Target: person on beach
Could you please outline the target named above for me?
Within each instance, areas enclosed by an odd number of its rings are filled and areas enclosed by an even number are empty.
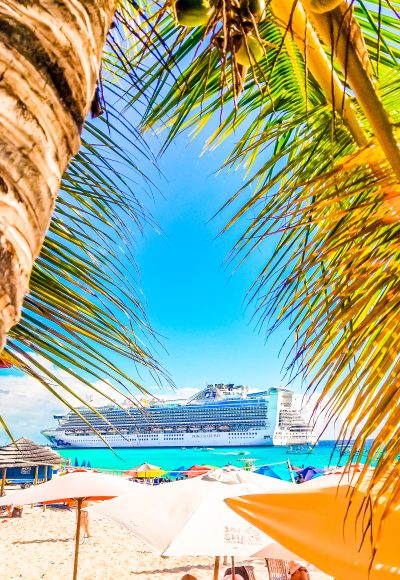
[[[89,507],[90,503],[91,502],[85,501],[82,502],[81,521],[81,529],[83,529],[84,535],[84,537],[88,538],[92,537],[91,536],[89,525],[89,515],[86,509],[83,509]]]
[[[90,538],[91,536],[89,525],[89,515],[86,509],[85,508],[89,507],[90,503],[89,501],[85,500],[83,502],[82,500],[81,510],[80,527],[81,533],[83,530],[83,535],[84,539],[86,538]],[[78,516],[78,509],[77,511],[77,518]]]

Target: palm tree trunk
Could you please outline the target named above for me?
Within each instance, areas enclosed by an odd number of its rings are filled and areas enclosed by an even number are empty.
[[[94,94],[103,46],[118,0],[0,0],[0,271],[0,349],[4,346],[6,334],[19,319],[23,298],[28,289],[30,275],[33,263],[38,255],[50,221],[61,178],[72,156],[76,154],[80,146],[80,133]]]

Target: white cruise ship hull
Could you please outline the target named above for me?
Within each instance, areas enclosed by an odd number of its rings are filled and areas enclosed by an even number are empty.
[[[210,447],[269,446],[305,445],[315,443],[315,438],[301,434],[283,433],[272,435],[264,430],[258,430],[254,429],[247,432],[193,433],[170,433],[166,434],[160,433],[122,436],[118,434],[112,435],[105,435],[104,438],[112,448],[151,448],[182,447]],[[55,448],[106,448],[106,444],[96,435],[67,435],[54,429],[42,432]]]
[[[134,407],[121,408],[113,404],[98,408],[98,412],[85,408],[80,408],[80,415],[72,411],[65,415],[55,415],[59,426],[41,431],[53,446],[60,448],[104,448],[108,445],[114,448],[216,447],[311,445],[315,442],[315,436],[312,429],[294,408],[292,391],[279,387],[273,387],[264,392],[248,393],[247,387],[230,384],[209,385],[187,401],[181,402],[169,401],[148,403],[146,412]],[[105,439],[106,443],[99,436],[89,429],[89,424]]]

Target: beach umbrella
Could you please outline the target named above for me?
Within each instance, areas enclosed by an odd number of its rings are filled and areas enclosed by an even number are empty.
[[[73,472],[66,475],[24,490],[9,493],[0,498],[0,505],[22,505],[38,503],[56,503],[77,500],[77,525],[75,539],[75,551],[73,579],[77,579],[77,573],[82,502],[108,499],[131,492],[137,487],[141,489],[141,485],[133,483],[120,477],[90,472]]]
[[[79,462],[77,457],[76,457],[74,462],[74,466],[77,467],[79,467]]]
[[[181,466],[179,467],[174,469],[174,471],[169,472],[169,476],[177,478],[177,477],[181,477],[186,469],[186,467],[185,466]]]
[[[302,476],[304,481],[308,481],[314,478],[314,477],[318,477],[324,474],[326,472],[322,469],[317,468],[310,466],[308,466],[308,467],[300,469],[296,469],[296,471],[297,475],[301,475]]]
[[[283,489],[260,495],[252,495],[236,498],[231,497],[225,501],[235,512],[283,545],[338,580],[386,580],[400,577],[400,563],[398,537],[400,526],[400,506],[395,504],[382,521],[382,516],[388,505],[386,500],[389,492],[380,493],[379,487],[375,487],[372,492],[373,499],[380,497],[373,510],[370,501],[366,494],[367,482],[363,482],[358,490],[354,490],[354,480],[359,475],[352,473],[346,473],[324,476],[297,486],[293,489]]]
[[[90,459],[87,463],[87,468],[90,468],[91,470],[91,466]]]
[[[277,475],[273,469],[267,465],[263,465],[265,466],[262,466],[256,470],[255,469],[255,473],[262,475],[266,475],[266,476],[278,479],[283,479],[278,475]]]
[[[269,547],[273,558],[293,559],[295,555],[279,545],[273,540],[238,516],[225,505],[223,498],[234,496],[240,491],[246,490],[260,493],[268,489],[281,489],[292,484],[241,470],[220,469],[200,477],[173,482],[166,486],[153,487],[144,485],[140,494],[125,495],[100,505],[92,506],[91,510],[112,520],[126,527],[160,554],[167,556],[215,556],[225,555],[248,557],[261,550]]]
[[[337,466],[325,471],[325,475],[341,474],[345,473],[349,473],[350,471],[354,473],[360,473],[364,467],[364,465],[362,464],[352,464],[349,466]]]
[[[216,467],[209,465],[199,465],[195,464],[183,473],[182,475],[187,477],[190,478],[195,477],[206,474],[206,473],[210,471],[210,470],[217,469]]]
[[[124,474],[130,477],[143,478],[147,478],[152,479],[150,478],[160,477],[166,473],[162,468],[148,463],[144,463],[140,465],[135,467],[134,467],[129,470],[125,471]]]
[[[81,467],[86,467],[86,461],[84,460],[82,460]]]

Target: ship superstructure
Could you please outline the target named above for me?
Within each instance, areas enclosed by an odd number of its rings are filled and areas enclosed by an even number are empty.
[[[249,389],[243,385],[225,384],[212,384],[186,401],[171,400],[167,401],[154,400],[146,403],[141,409],[126,405],[122,408],[116,405],[109,405],[95,409],[104,419],[86,407],[79,407],[79,413],[99,432],[100,437],[90,429],[78,414],[71,411],[67,415],[54,415],[59,425],[53,429],[46,429],[41,432],[55,447],[62,448],[68,447],[99,448],[106,446],[101,436],[113,447],[174,447],[303,445],[314,444],[316,437],[312,429],[294,408],[292,391],[279,387],[256,393],[249,393]]]

